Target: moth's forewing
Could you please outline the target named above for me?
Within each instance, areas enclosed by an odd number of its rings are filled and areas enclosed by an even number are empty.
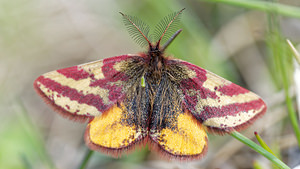
[[[57,111],[62,115],[73,120],[86,121],[95,116],[99,116],[100,115],[114,105],[125,96],[126,89],[123,83],[128,80],[128,76],[119,70],[125,62],[133,57],[125,54],[121,56],[113,57],[89,63],[53,71],[40,76],[35,80],[34,85],[36,90],[44,99],[48,103]]]
[[[243,129],[254,122],[259,117],[263,115],[266,111],[266,105],[262,99],[254,93],[208,71],[190,63],[183,61],[177,61],[186,67],[189,77],[181,82],[181,87],[184,94],[184,102],[186,107],[191,111],[195,118],[205,126],[211,132],[219,133],[220,134],[229,133],[236,129],[238,131]]]

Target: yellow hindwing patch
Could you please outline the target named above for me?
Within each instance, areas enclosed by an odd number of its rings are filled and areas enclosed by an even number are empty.
[[[116,149],[125,147],[134,142],[139,135],[140,135],[136,130],[136,126],[132,124],[131,126],[122,122],[123,116],[122,117],[123,111],[123,109],[118,107],[119,106],[115,105],[114,106],[100,116],[94,118],[89,124],[89,134],[91,142],[99,146],[105,147],[108,148]]]
[[[176,129],[168,128],[163,129],[160,134],[159,144],[162,145],[165,150],[172,154],[181,156],[190,155],[198,155],[202,154],[206,150],[207,146],[207,135],[203,127],[196,122],[196,121],[190,113],[191,112],[186,112],[183,114],[179,114]]]

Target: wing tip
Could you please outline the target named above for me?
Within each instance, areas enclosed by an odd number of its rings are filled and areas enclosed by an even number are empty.
[[[44,75],[40,76],[34,81],[33,85],[35,90],[39,96],[43,99],[46,104],[50,105],[51,108],[60,115],[65,118],[78,122],[84,123],[90,120],[92,118],[84,115],[80,115],[72,114],[68,112],[62,108],[58,106],[46,96],[43,92],[39,87],[38,83],[43,76]]]

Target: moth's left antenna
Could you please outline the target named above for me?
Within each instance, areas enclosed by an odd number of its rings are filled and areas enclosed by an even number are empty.
[[[149,31],[150,31],[150,27],[141,20],[136,17],[133,17],[122,13],[122,12],[118,12],[123,16],[124,20],[123,20],[126,27],[127,27],[128,31],[131,36],[136,42],[142,46],[148,44],[151,49],[152,47],[152,45],[148,37]]]

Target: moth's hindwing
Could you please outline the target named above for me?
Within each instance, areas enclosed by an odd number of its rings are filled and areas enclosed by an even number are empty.
[[[163,126],[158,126],[159,129],[151,132],[150,136],[154,141],[157,145],[153,145],[154,147],[158,145],[160,152],[164,155],[169,158],[173,158],[183,160],[193,159],[197,159],[201,158],[206,154],[208,146],[208,141],[206,132],[204,128],[192,115],[189,111],[179,112],[175,115],[177,116],[169,117],[172,119],[163,119],[164,122],[168,121],[173,123],[169,123],[167,126],[161,127]]]
[[[122,154],[123,150],[127,151],[133,149],[136,144],[141,142],[146,134],[144,130],[134,122],[134,119],[129,117],[127,110],[122,104],[120,105],[115,105],[105,112],[99,116],[94,118],[88,125],[85,134],[85,142],[91,149],[95,150],[99,150],[103,152],[117,157]]]
[[[258,117],[263,115],[266,111],[266,105],[260,97],[250,91],[245,89],[206,70],[185,61],[178,61],[178,64],[184,65],[189,78],[185,79],[181,81],[181,88],[184,94],[184,102],[187,108],[191,111],[195,118],[201,122],[209,131],[221,134],[232,132],[234,129],[238,131],[253,123]]]
[[[97,116],[111,107],[125,95],[126,90],[123,85],[129,77],[120,70],[123,64],[131,60],[131,56],[125,55],[121,56],[113,57],[89,63],[53,71],[45,74],[37,78],[34,83],[34,86],[36,90],[45,100],[48,103],[64,116],[74,120],[85,121],[92,117]]]

